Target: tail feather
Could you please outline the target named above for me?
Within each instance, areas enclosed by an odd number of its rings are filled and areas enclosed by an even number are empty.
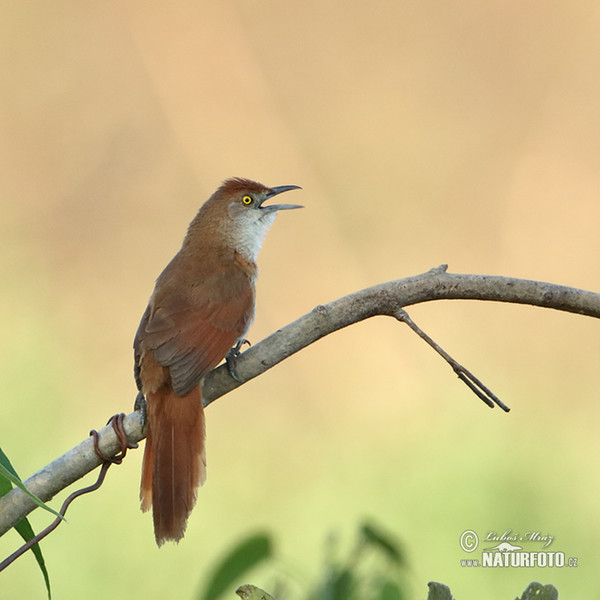
[[[167,540],[178,541],[184,536],[188,518],[196,502],[198,487],[203,484],[206,478],[205,437],[204,414],[200,387],[198,386],[185,396],[177,396],[172,389],[163,388],[155,393],[148,394],[148,430],[143,463],[140,495],[142,511],[147,511],[152,505],[156,543],[160,546]]]

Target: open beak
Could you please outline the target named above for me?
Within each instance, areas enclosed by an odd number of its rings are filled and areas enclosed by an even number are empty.
[[[288,209],[304,208],[300,205],[291,204],[287,204],[265,205],[262,202],[259,207],[263,211],[269,212]],[[267,193],[265,200],[267,200],[277,195],[287,191],[298,189],[303,189],[299,186],[293,185],[287,185],[283,186],[278,186],[271,188]]]

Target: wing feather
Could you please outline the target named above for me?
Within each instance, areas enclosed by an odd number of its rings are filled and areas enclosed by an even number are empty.
[[[188,394],[208,372],[218,365],[228,351],[246,332],[254,314],[254,288],[247,275],[237,268],[225,273],[219,273],[221,298],[216,299],[214,281],[205,281],[188,288],[187,293],[180,291],[164,295],[160,298],[152,297],[135,339],[136,364],[140,363],[143,355],[151,350],[157,363],[169,369],[174,391],[180,396]]]

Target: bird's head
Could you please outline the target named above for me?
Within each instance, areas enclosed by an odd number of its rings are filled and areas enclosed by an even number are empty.
[[[198,215],[203,223],[211,222],[217,231],[223,234],[229,245],[240,252],[248,259],[255,260],[265,235],[280,210],[302,208],[302,206],[293,204],[272,204],[268,203],[272,198],[284,192],[301,188],[295,185],[268,187],[260,183],[245,178],[233,178],[225,181],[216,191],[201,209]]]

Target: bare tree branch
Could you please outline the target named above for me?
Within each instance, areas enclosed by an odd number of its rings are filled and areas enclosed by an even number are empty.
[[[443,265],[422,274],[374,286],[348,295],[325,305],[318,306],[309,313],[264,339],[241,354],[237,362],[237,372],[244,382],[261,374],[286,358],[330,333],[373,316],[384,315],[398,319],[401,309],[414,304],[443,299],[472,299],[534,305],[593,317],[600,318],[600,294],[548,283],[496,276],[453,274],[445,272],[447,266]],[[100,465],[101,461],[94,452],[92,440],[88,438],[26,480],[26,487],[46,502],[59,492]],[[0,499],[0,536],[35,508],[35,504],[20,489],[14,489]],[[240,385],[229,374],[223,364],[208,375],[204,383],[204,401],[207,405]],[[121,448],[112,427],[108,426],[99,431],[99,447],[107,457],[116,454]],[[144,438],[138,413],[131,413],[125,418],[124,426],[131,444]]]

